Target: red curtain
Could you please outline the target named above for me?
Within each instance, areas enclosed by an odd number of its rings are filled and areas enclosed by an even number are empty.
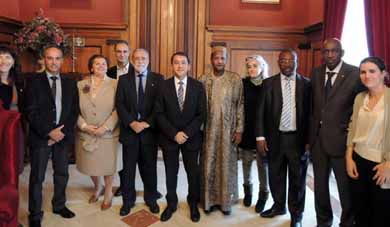
[[[20,125],[20,114],[15,111],[7,111],[2,108],[2,103],[0,99],[0,172],[0,227],[13,227],[17,226],[18,200],[18,175],[19,169],[18,165],[19,161],[19,144],[21,144],[20,135],[21,126]]]
[[[341,39],[342,32],[344,23],[344,21],[346,10],[348,0],[325,0],[324,4],[324,25],[323,38],[324,40],[328,38],[336,38]]]
[[[390,12],[390,0],[364,0],[365,8],[365,15],[368,47],[370,55],[380,57],[384,60],[388,71],[390,68]]]

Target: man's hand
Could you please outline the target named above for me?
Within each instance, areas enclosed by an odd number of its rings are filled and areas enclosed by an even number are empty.
[[[235,132],[233,135],[232,140],[232,142],[236,145],[237,145],[241,142],[242,138],[242,133]]]
[[[57,142],[51,139],[49,139],[48,142],[48,146],[51,146],[55,144]]]
[[[187,141],[188,137],[184,132],[181,131],[177,133],[175,137],[175,141],[179,144],[180,144],[180,145],[185,143]]]
[[[257,151],[261,153],[264,157],[265,156],[267,151],[268,151],[268,148],[266,140],[258,140],[260,141],[256,141],[256,145]]]
[[[143,131],[144,129],[144,125],[140,122],[136,121],[132,121],[134,122],[131,122],[129,126],[134,130],[137,134]]]
[[[146,129],[150,127],[150,126],[147,122],[143,121],[139,123],[142,125],[143,129]]]
[[[64,125],[62,125],[50,131],[48,135],[50,138],[56,142],[58,142],[62,140],[65,136],[61,130],[63,127],[64,129]]]

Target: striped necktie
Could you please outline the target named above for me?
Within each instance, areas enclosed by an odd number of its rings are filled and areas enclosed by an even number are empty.
[[[283,96],[283,103],[281,121],[281,125],[284,129],[288,129],[291,128],[292,118],[291,114],[292,112],[292,106],[291,87],[291,78],[285,77],[285,82]]]
[[[177,96],[178,94],[178,101],[181,112],[183,110],[184,100],[184,86],[183,88],[184,82],[180,81],[179,81],[178,85],[179,84],[178,92]]]

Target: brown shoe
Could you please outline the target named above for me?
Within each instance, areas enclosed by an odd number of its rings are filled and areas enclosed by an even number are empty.
[[[98,196],[97,198],[95,194],[94,194],[89,198],[88,203],[92,204],[90,203],[96,203],[98,200]]]
[[[112,197],[108,204],[106,204],[105,205],[104,200],[101,205],[101,210],[103,211],[111,208],[112,204]]]

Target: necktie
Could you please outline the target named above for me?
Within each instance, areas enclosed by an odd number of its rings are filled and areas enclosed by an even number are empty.
[[[55,76],[51,76],[50,78],[52,81],[51,90],[54,101],[56,98],[56,80],[59,79]]]
[[[184,100],[184,89],[183,84],[185,84],[181,81],[179,81],[178,96],[178,101],[181,112],[183,110]]]
[[[325,100],[327,101],[328,98],[331,91],[332,85],[332,77],[337,73],[333,72],[327,72],[327,76],[328,76],[325,86]]]
[[[137,102],[138,111],[139,115],[141,115],[143,111],[144,105],[144,96],[143,79],[143,74],[138,74],[140,75],[137,75],[139,79],[138,90],[138,104]]]
[[[286,80],[285,83],[283,95],[283,102],[282,111],[281,124],[284,129],[289,129],[291,126],[291,114],[292,110],[291,89],[291,79],[286,77],[285,80]]]

